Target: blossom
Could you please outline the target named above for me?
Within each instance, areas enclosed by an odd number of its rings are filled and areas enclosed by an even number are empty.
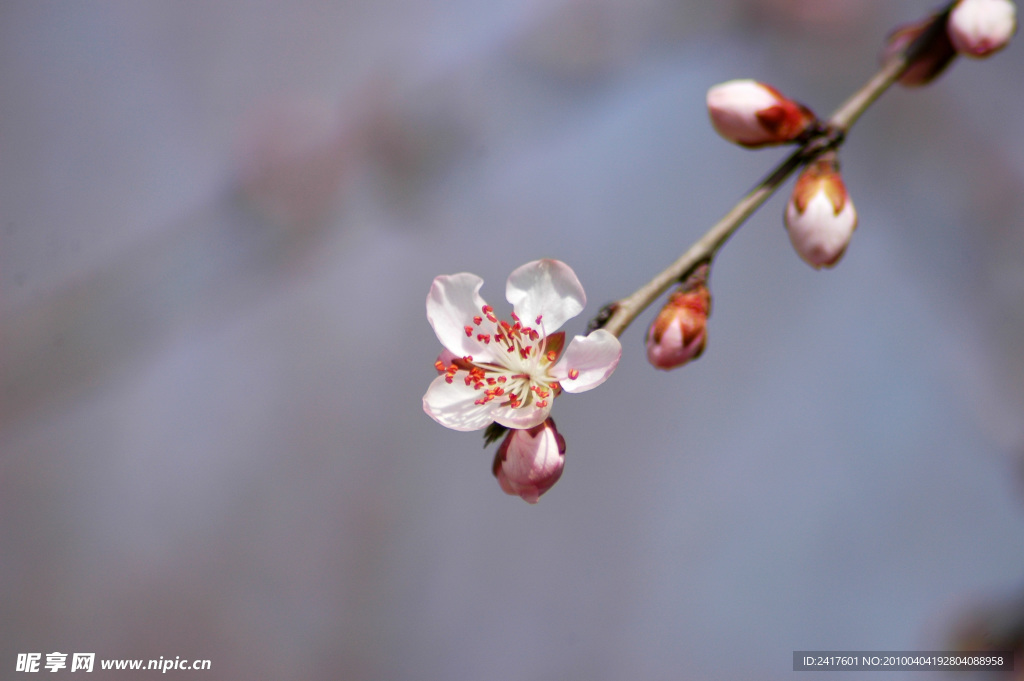
[[[511,272],[506,285],[506,299],[514,306],[511,321],[501,320],[478,294],[484,280],[470,272],[435,277],[426,301],[427,317],[443,347],[452,354],[440,357],[434,366],[440,374],[431,384],[423,398],[424,411],[441,425],[460,431],[479,430],[494,422],[513,429],[530,429],[546,421],[554,398],[562,391],[573,393],[587,391],[603,383],[615,369],[621,355],[621,345],[615,336],[603,328],[573,339],[564,350],[565,334],[557,331],[564,322],[582,312],[587,298],[572,268],[557,260],[545,259],[528,263]]]
[[[801,174],[796,183],[785,213],[785,222],[792,244],[799,255],[809,264],[817,268],[834,266],[843,255],[857,224],[857,215],[840,176],[835,155],[830,153],[825,155],[808,165]]]
[[[648,331],[646,342],[648,360],[656,369],[671,370],[699,357],[704,350],[707,336],[706,325],[711,303],[710,294],[706,285],[706,270],[687,286],[672,293],[668,301],[655,319]]]
[[[542,423],[529,429],[514,429],[509,431],[494,458],[493,472],[502,490],[510,495],[517,496],[532,504],[558,481],[563,471],[566,446],[564,439],[558,432],[553,419],[549,418]]]
[[[971,57],[986,57],[1006,46],[1016,29],[1016,6],[1009,0],[960,0],[950,14],[947,25],[947,32],[952,43],[958,52]]]
[[[744,146],[753,147],[781,144],[798,140],[816,121],[816,116],[805,106],[787,98],[770,86],[751,79],[738,79],[719,84],[709,89],[706,99],[709,114],[713,127],[725,139]]]
[[[901,85],[909,87],[921,86],[929,83],[942,73],[949,65],[957,54],[946,31],[933,32],[929,41],[909,64],[898,80]],[[888,36],[881,57],[882,63],[886,63],[905,51],[927,30],[931,28],[936,19],[934,15],[917,22],[898,27]]]

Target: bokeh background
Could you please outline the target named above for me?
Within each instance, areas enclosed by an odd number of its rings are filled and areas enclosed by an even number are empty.
[[[209,658],[213,671],[167,674],[220,679],[612,680],[790,678],[793,650],[940,650],[1008,638],[1024,616],[1024,352],[1024,51],[1019,43],[986,62],[962,61],[930,88],[889,92],[853,130],[841,159],[861,224],[840,267],[816,273],[793,254],[781,222],[785,188],[732,239],[715,265],[709,347],[698,363],[667,375],[646,365],[641,343],[652,309],[624,334],[621,367],[601,390],[560,400],[554,413],[568,446],[565,476],[535,507],[500,493],[479,435],[446,431],[421,412],[439,346],[425,318],[424,298],[434,275],[470,270],[486,278],[483,295],[503,313],[504,277],[517,266],[542,256],[563,259],[575,269],[590,298],[586,312],[566,329],[578,334],[602,304],[633,291],[698,237],[787,152],[742,150],[718,139],[705,118],[705,89],[731,77],[759,77],[825,115],[873,73],[884,34],[934,8],[921,0],[546,0],[98,2],[3,1],[0,8],[0,670],[12,677],[17,652],[95,652],[98,658]]]

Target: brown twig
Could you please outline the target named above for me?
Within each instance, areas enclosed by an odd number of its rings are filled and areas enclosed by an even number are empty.
[[[845,140],[847,132],[859,118],[908,68],[945,30],[946,20],[955,2],[950,4],[934,16],[928,27],[902,51],[887,61],[876,74],[852,95],[792,154],[784,160],[671,265],[629,296],[606,306],[590,324],[590,329],[603,328],[619,337],[636,317],[676,283],[682,281],[701,263],[711,261],[725,242],[782,184],[792,173],[827,150],[838,148]]]

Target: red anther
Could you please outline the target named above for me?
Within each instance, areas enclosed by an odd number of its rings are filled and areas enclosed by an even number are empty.
[[[546,358],[548,362],[554,362],[557,358],[557,353],[554,351],[550,351],[546,354]]]
[[[491,338],[490,334],[478,334],[477,336],[477,340],[480,341],[484,342],[485,344],[489,344]]]
[[[513,345],[509,345],[507,348],[507,352],[512,352],[515,350],[515,346]]]
[[[483,317],[479,316],[474,316],[473,319],[474,324],[479,326],[482,322]]]
[[[434,365],[436,370],[439,372],[444,372],[446,369],[446,367],[442,361],[438,360],[437,360]]]
[[[578,369],[570,369],[568,373],[568,378],[572,380],[574,380],[578,378],[580,373]]]
[[[519,322],[519,318],[514,311],[511,314],[511,318],[515,321]]]
[[[472,355],[467,355],[462,358],[464,361],[468,363],[472,363],[473,359]]]
[[[542,316],[543,315],[538,315],[535,320],[535,324],[539,325],[541,324]]]
[[[473,333],[473,331],[472,327],[468,325],[464,327],[465,334],[466,332],[467,337],[472,337]]]
[[[465,385],[469,386],[473,381],[471,375],[467,375],[464,379]]]
[[[530,340],[531,340],[535,342],[540,338],[540,336],[538,332],[532,329],[529,330],[529,334]]]
[[[446,383],[451,384],[453,383],[453,377],[451,376],[446,376],[445,379]]]
[[[507,321],[503,320],[500,323],[502,328],[503,328],[506,333],[511,333],[513,327],[507,322]]]
[[[545,400],[541,400],[536,403],[539,408],[543,408],[547,406],[547,402]]]
[[[495,378],[491,377],[489,377],[485,380],[488,384],[493,386],[497,382]]]
[[[485,314],[485,315],[493,312],[493,307],[489,306],[491,305],[484,305],[482,306],[482,310]]]
[[[499,376],[497,379],[498,383],[505,383],[507,380],[505,376]]]
[[[494,390],[494,395],[498,396],[502,396],[505,392],[503,388],[499,386]]]
[[[487,317],[488,321],[492,322],[493,323],[497,323],[497,318],[492,314],[488,314]]]

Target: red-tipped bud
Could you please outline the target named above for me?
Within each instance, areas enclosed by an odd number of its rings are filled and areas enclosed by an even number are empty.
[[[857,225],[857,216],[852,202],[849,198],[839,172],[838,161],[833,151],[813,161],[803,170],[796,183],[785,213],[785,223],[792,243],[797,252],[807,263],[816,268],[834,266],[843,255]]]
[[[555,484],[562,475],[566,447],[564,439],[558,432],[552,419],[548,418],[544,423],[529,429],[511,429],[501,444],[495,457],[492,469],[503,491],[510,495],[519,496],[528,503],[535,504],[543,494]]]
[[[1009,0],[960,0],[950,14],[947,25],[950,40],[957,51],[969,57],[986,57],[1005,47],[1016,30],[1016,6]]]
[[[931,40],[913,59],[898,81],[901,85],[910,87],[924,85],[930,82],[943,72],[957,54],[946,31],[937,31]],[[906,49],[935,21],[935,17],[931,16],[922,21],[898,27],[888,37],[881,58],[882,64],[887,62]]]
[[[727,81],[713,87],[707,92],[707,104],[711,121],[716,131],[727,140],[750,148],[782,144],[799,140],[817,121],[815,115],[805,106],[787,98],[770,86],[748,79]]]
[[[648,360],[655,368],[669,370],[683,365],[701,356],[706,344],[706,325],[711,303],[710,294],[706,284],[707,270],[705,266],[678,290],[673,293],[648,330],[646,345]]]

